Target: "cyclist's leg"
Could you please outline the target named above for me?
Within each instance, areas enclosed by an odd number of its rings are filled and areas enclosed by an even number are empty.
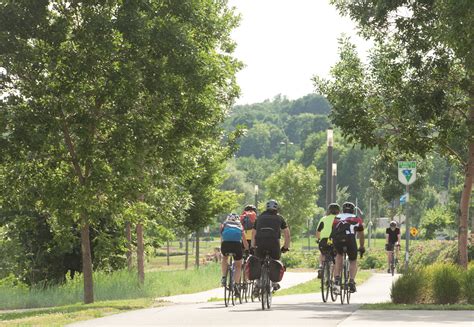
[[[221,243],[221,252],[222,256],[221,265],[221,270],[222,274],[221,283],[225,283],[226,276],[228,267],[228,256],[226,256],[226,254],[231,252],[231,249],[229,249],[228,242],[225,241]]]
[[[234,242],[237,244],[235,244],[233,253],[235,253],[234,259],[235,265],[235,273],[234,280],[236,284],[239,283],[240,283],[240,279],[242,263],[243,253],[242,248],[240,242]]]
[[[355,238],[355,237],[351,238],[350,238],[348,243],[347,250],[348,257],[350,264],[349,268],[350,274],[350,280],[354,280],[356,276],[357,272],[357,253],[358,255],[357,248],[357,244]]]
[[[340,278],[342,270],[342,263],[343,259],[342,254],[343,253],[342,246],[340,243],[335,243],[334,246],[335,249],[337,254],[336,256],[334,270],[334,275],[336,279],[339,278]]]

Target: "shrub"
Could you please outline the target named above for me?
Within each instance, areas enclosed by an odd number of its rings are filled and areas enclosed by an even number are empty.
[[[281,260],[286,267],[288,268],[292,268],[299,267],[302,265],[303,261],[303,257],[299,253],[293,252],[289,252],[287,253],[281,257]]]
[[[359,265],[360,269],[378,269],[383,268],[386,264],[386,256],[385,251],[379,250],[371,249],[361,258],[363,259],[359,259]]]
[[[461,273],[460,268],[452,264],[437,264],[430,267],[431,271],[431,281],[433,296],[435,303],[440,304],[452,304],[457,302],[460,297],[461,289]]]
[[[409,270],[392,284],[391,291],[391,298],[393,303],[401,303],[408,304],[417,303],[418,300],[425,285],[425,281],[424,270]]]
[[[462,281],[463,285],[464,296],[469,304],[474,304],[474,263],[471,263],[465,273],[464,277]]]

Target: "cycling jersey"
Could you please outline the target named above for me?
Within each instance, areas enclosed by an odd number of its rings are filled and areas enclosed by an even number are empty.
[[[336,216],[337,215],[332,214],[326,216],[322,218],[321,219],[318,224],[317,229],[320,233],[320,238],[323,239],[329,238],[329,237],[331,233],[334,220]]]

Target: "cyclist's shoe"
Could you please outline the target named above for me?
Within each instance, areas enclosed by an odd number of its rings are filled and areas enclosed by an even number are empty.
[[[226,286],[226,277],[225,276],[221,278],[221,286],[224,286],[222,287]]]
[[[320,269],[322,268],[318,269],[317,274],[317,278],[320,279],[322,278],[322,269]]]
[[[348,284],[350,292],[352,293],[356,292],[356,287],[355,282],[354,280],[350,280]]]
[[[253,290],[253,294],[252,294],[254,298],[257,298],[258,297],[260,292],[259,288],[257,284],[255,284]]]
[[[341,284],[341,277],[335,277],[334,284],[334,286],[339,287]]]
[[[389,268],[388,267],[387,273],[391,274],[389,273],[391,273],[391,269]]]
[[[275,282],[272,282],[272,285],[273,291],[276,291],[280,289],[280,287],[279,283]]]

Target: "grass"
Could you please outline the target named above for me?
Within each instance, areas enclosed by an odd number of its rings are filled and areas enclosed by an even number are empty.
[[[320,292],[321,290],[320,288],[321,280],[316,278],[307,282],[300,284],[294,286],[286,289],[281,290],[275,293],[276,296],[311,293]],[[359,271],[356,278],[356,284],[359,285],[369,279],[371,275],[370,271]]]
[[[448,304],[444,305],[428,304],[396,304],[388,302],[384,303],[365,304],[360,308],[366,310],[466,310],[470,311],[474,310],[474,304]]]
[[[176,271],[156,271],[146,273],[145,284],[142,288],[138,283],[136,273],[122,270],[111,273],[94,272],[94,293],[96,301],[119,300],[146,298],[153,298],[181,294],[193,293],[218,287],[220,279],[220,264],[211,264],[198,270],[193,269]],[[83,298],[83,285],[82,278],[76,277],[61,285],[57,285],[42,289],[37,288],[27,289],[7,287],[0,288],[0,309],[16,309],[61,306],[81,302]]]
[[[0,326],[39,326],[52,325],[56,326],[63,325],[79,321],[97,318],[126,311],[162,305],[156,302],[152,299],[134,299],[132,300],[110,301],[99,301],[95,303],[86,305],[82,304],[75,304],[64,306],[53,307],[44,309],[0,313]]]

